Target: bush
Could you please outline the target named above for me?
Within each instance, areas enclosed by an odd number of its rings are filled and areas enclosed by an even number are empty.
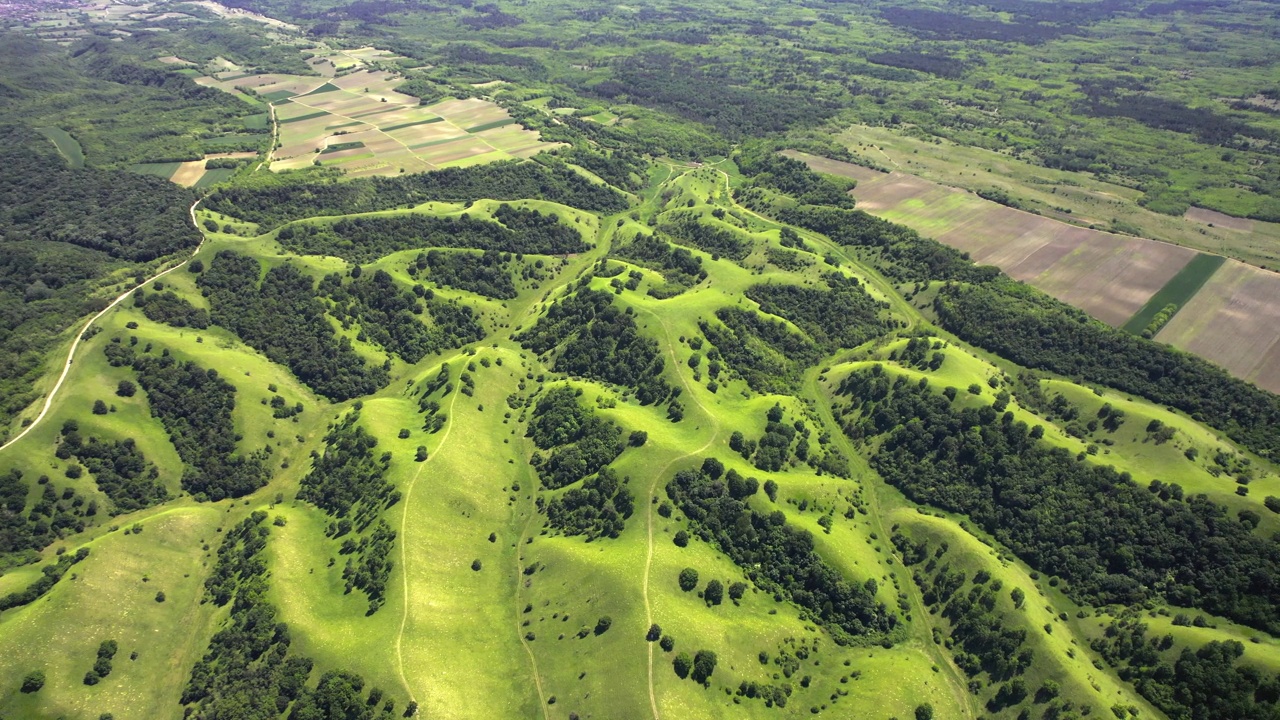
[[[598,620],[594,629],[594,634],[598,636],[603,634],[609,630],[612,624],[612,620],[610,616],[602,616]]]
[[[37,670],[29,673],[24,677],[21,687],[21,692],[29,694],[37,692],[45,685],[45,675],[43,671]]]

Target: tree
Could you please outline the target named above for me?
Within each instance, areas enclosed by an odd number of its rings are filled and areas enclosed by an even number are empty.
[[[160,603],[165,602],[166,598],[164,591],[158,591],[155,597],[155,602]]]
[[[653,623],[646,634],[646,640],[649,642],[654,642],[659,640],[661,636],[661,628],[657,623]]]
[[[724,588],[722,582],[714,579],[709,582],[704,590],[703,597],[708,605],[717,605],[721,604],[724,594]]]
[[[702,683],[706,683],[713,673],[717,663],[717,657],[715,653],[706,649],[697,651],[693,663],[692,678],[697,682]]]
[[[633,447],[640,447],[646,444],[647,440],[647,432],[642,430],[637,430],[630,433],[628,440],[628,444]]]
[[[1025,593],[1019,588],[1014,588],[1011,592],[1011,596],[1016,608],[1021,608],[1025,600]]]
[[[407,705],[405,710],[403,716],[407,718],[415,716],[418,708],[418,703],[411,700]]]
[[[122,397],[133,397],[136,393],[136,386],[131,380],[121,380],[118,385],[116,392],[117,396]]]
[[[204,266],[203,261],[199,259],[196,259],[191,261],[188,267],[189,271],[193,274],[198,274],[204,271]]]
[[[92,408],[92,413],[96,415],[106,415],[108,412],[108,407],[103,400],[99,399],[94,401]]]
[[[916,720],[932,720],[934,714],[934,710],[931,704],[927,703],[916,706],[914,713]]]
[[[729,586],[728,591],[729,597],[735,602],[741,599],[744,595],[747,588],[746,584],[742,582],[734,582]]]
[[[682,548],[687,546],[689,541],[689,534],[685,530],[680,530],[673,536],[673,543],[678,547]]]
[[[673,661],[673,668],[678,677],[682,679],[688,677],[693,666],[693,661],[687,653],[682,652],[675,657]]]
[[[766,494],[772,502],[776,502],[778,486],[776,482],[772,480],[766,480],[763,487]]]
[[[674,648],[675,642],[673,637],[669,635],[663,635],[658,643],[664,652],[671,652]]]
[[[45,685],[45,673],[38,669],[27,674],[23,679],[21,687],[21,692],[29,694],[37,692]]]
[[[415,457],[416,462],[425,462],[428,458],[428,452],[426,446],[421,445],[417,447]]]
[[[612,624],[612,620],[611,617],[606,615],[599,618],[594,629],[594,634],[598,636],[603,634],[609,630]]]
[[[1273,496],[1267,496],[1264,501],[1264,504],[1267,509],[1275,513],[1280,513],[1280,498]]]
[[[679,575],[679,585],[682,590],[686,592],[691,591],[697,587],[699,578],[698,573],[694,568],[684,568]]]

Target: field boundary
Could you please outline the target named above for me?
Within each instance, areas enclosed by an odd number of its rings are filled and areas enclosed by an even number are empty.
[[[1170,319],[1197,294],[1220,268],[1224,265],[1226,260],[1224,256],[1201,253],[1188,263],[1148,300],[1146,304],[1123,325],[1121,329],[1132,334],[1141,334],[1164,308],[1170,306],[1175,307],[1166,320]]]

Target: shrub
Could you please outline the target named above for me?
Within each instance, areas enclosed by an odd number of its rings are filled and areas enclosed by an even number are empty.
[[[24,678],[21,687],[21,692],[29,694],[37,692],[45,685],[45,676],[44,672],[40,670],[29,672]]]

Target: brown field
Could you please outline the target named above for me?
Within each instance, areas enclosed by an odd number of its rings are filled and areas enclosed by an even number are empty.
[[[858,181],[874,179],[884,174],[876,170],[859,165],[830,159],[793,150],[782,151],[783,155],[805,162],[815,171],[832,175],[849,178]]]
[[[1206,358],[1224,367],[1237,376],[1251,380],[1263,388],[1280,393],[1280,275],[1229,259],[1157,335],[1157,339]]]
[[[1028,283],[1116,327],[1124,324],[1196,254],[1193,249],[1078,227],[987,201],[973,194],[901,173],[884,174],[863,169],[863,179],[853,193],[862,209],[903,224],[969,254],[977,262],[995,265],[1012,277]]]
[[[201,160],[184,162],[179,165],[178,168],[169,179],[175,183],[185,187],[192,187],[202,178],[206,171],[205,166],[205,160]]]
[[[909,227],[969,254],[975,261],[998,266],[1010,276],[1028,283],[1115,326],[1121,326],[1197,254],[1189,248],[1075,226],[987,201],[973,194],[903,173],[882,174],[859,166],[788,152],[820,172],[856,178],[860,185],[852,192],[861,209]],[[1280,392],[1280,274],[1229,259],[1157,335],[1158,340],[1204,357],[1238,376],[1274,392]],[[1185,216],[1189,220],[1237,232],[1256,232],[1256,223],[1193,207]]]
[[[1235,217],[1211,210],[1192,206],[1184,213],[1184,218],[1198,223],[1215,227],[1246,232],[1253,232],[1255,224],[1253,220]]]

